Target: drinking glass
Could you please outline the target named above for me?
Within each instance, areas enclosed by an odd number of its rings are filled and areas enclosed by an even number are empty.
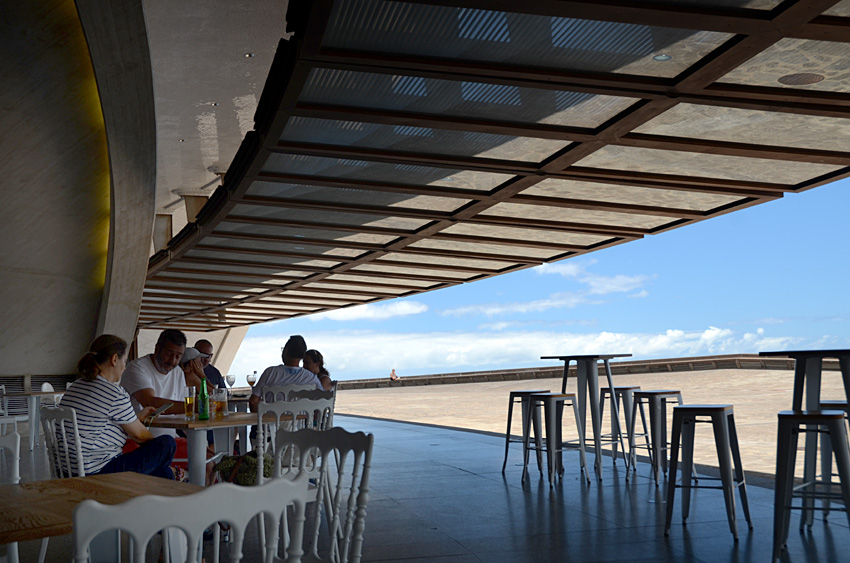
[[[252,388],[258,379],[256,373],[252,374],[250,374],[246,376],[247,382]]]
[[[211,414],[217,418],[220,418],[227,415],[227,389],[217,388],[212,390],[211,397],[211,402],[210,406]]]
[[[195,414],[196,394],[196,387],[192,386],[184,388],[182,396],[183,396],[184,411],[187,419],[193,419]]]
[[[232,396],[232,388],[235,383],[236,377],[235,375],[231,375],[229,374],[225,376],[226,385],[227,384],[230,388],[230,393]]]

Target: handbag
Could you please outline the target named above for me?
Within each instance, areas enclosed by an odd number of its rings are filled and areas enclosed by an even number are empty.
[[[246,486],[252,486],[257,484],[257,470],[258,450],[255,449],[243,455],[235,456],[224,456],[219,463],[214,466],[213,470],[219,473],[222,480],[239,485]],[[269,453],[263,453],[263,474],[266,479],[272,477],[273,458]]]

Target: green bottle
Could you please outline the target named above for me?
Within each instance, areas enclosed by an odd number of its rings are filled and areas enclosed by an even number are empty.
[[[206,378],[204,376],[201,380],[201,387],[198,396],[198,420],[209,420],[210,416],[210,407],[209,394],[207,388]]]

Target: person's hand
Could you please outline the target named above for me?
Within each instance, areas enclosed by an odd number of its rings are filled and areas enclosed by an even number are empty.
[[[149,407],[145,407],[140,411],[139,411],[138,415],[139,420],[146,424],[147,424],[146,419],[148,418],[155,412],[156,408],[152,406],[147,406]]]

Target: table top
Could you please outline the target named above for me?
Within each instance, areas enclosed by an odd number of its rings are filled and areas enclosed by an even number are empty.
[[[257,424],[257,414],[249,412],[230,412],[225,416],[219,416],[211,415],[209,420],[199,420],[196,415],[193,419],[186,419],[185,415],[179,414],[167,415],[163,414],[156,418],[149,426],[153,428],[163,428],[189,430],[190,429],[206,429],[252,425]],[[271,413],[264,418],[271,422],[275,422],[276,418]],[[291,420],[291,415],[282,415],[279,420],[286,421]]]
[[[0,540],[0,544],[68,534],[73,530],[73,510],[81,500],[93,499],[106,504],[119,504],[139,496],[150,494],[165,496],[182,496],[201,491],[203,487],[136,473],[120,473],[30,482],[17,485],[0,485]]]
[[[773,351],[759,352],[759,356],[791,357],[795,358],[812,357],[830,357],[834,358],[850,356],[850,350],[834,349],[832,350],[808,350],[786,351]]]
[[[551,356],[541,356],[540,359],[556,359],[565,361],[568,360],[606,359],[610,359],[620,357],[631,357],[631,354],[594,354],[592,355],[573,355]]]
[[[64,394],[67,390],[57,390],[53,391],[40,391],[18,392],[8,392],[3,394],[4,396],[9,397],[39,396],[52,395],[60,395]]]

